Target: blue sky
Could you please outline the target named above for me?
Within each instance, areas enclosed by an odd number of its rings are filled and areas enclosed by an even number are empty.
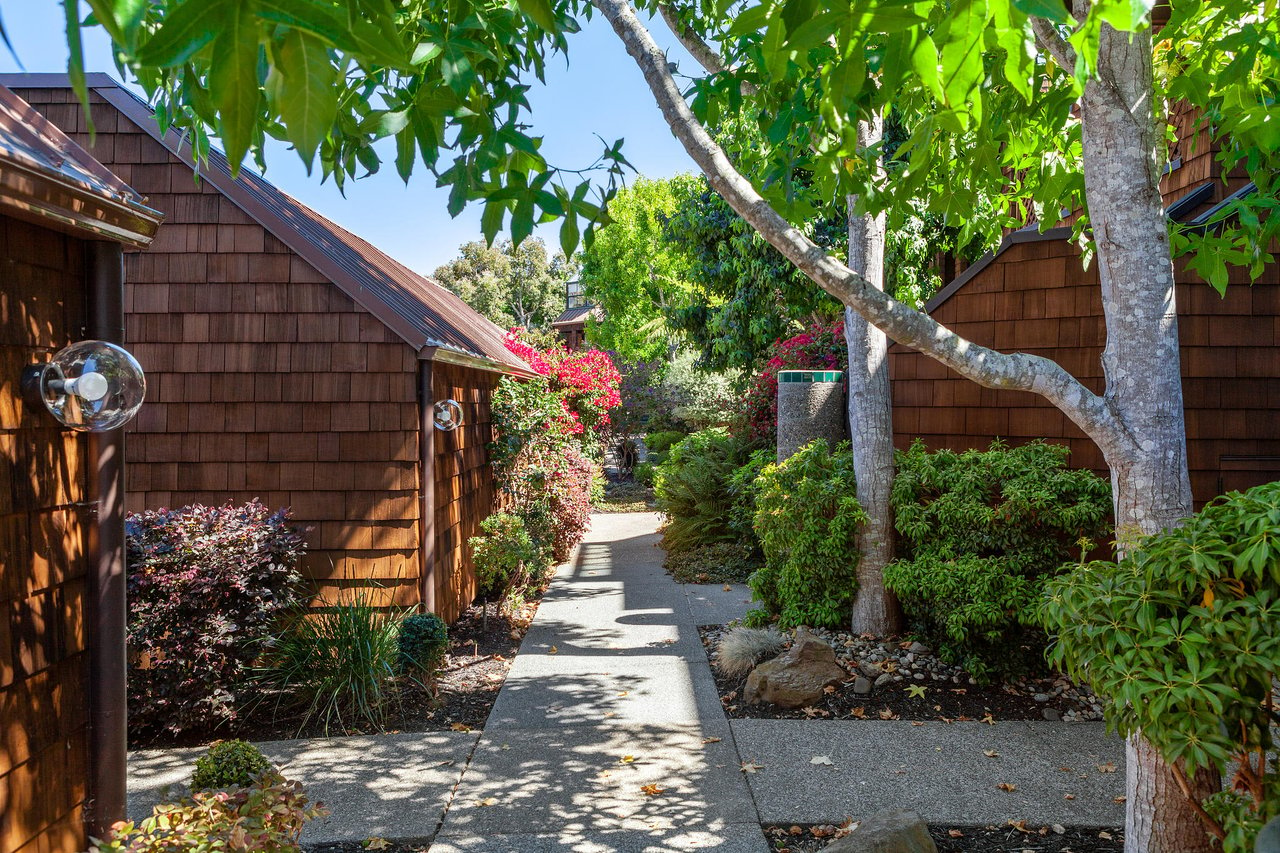
[[[607,24],[598,17],[570,40],[570,61],[567,68],[562,57],[549,67],[545,87],[536,83],[530,94],[535,132],[546,137],[542,150],[550,163],[578,169],[591,163],[601,150],[596,133],[610,141],[625,137],[624,154],[642,175],[661,178],[696,168],[669,132],[637,68]],[[469,240],[480,239],[480,207],[468,208],[455,220],[446,211],[447,192],[436,188],[431,174],[420,170],[405,186],[389,163],[379,174],[348,184],[346,199],[329,183],[321,185],[318,174],[309,178],[296,154],[276,144],[267,152],[268,178],[283,189],[416,270],[427,273],[456,256],[458,246]],[[0,0],[4,25],[27,72],[65,71],[67,51],[63,31],[63,13],[59,0]],[[86,64],[89,70],[116,73],[107,38],[96,28],[86,32]],[[651,26],[656,39],[684,69],[697,67],[659,20]],[[551,248],[559,245],[555,223],[537,230]],[[0,47],[0,72],[21,71],[7,51]]]

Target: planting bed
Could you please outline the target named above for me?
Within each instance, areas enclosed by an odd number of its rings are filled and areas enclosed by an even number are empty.
[[[821,630],[813,631],[834,647],[839,664],[849,672],[848,680],[811,707],[787,710],[773,705],[747,705],[740,700],[747,676],[728,676],[717,665],[716,646],[726,626],[702,626],[700,631],[727,717],[734,718],[781,719],[892,719],[945,721],[1102,720],[1101,705],[1087,688],[1075,684],[1061,675],[1028,676],[1009,682],[978,686],[963,669],[947,664],[920,644],[897,638],[882,638]],[[869,693],[860,694],[854,689],[859,675],[874,685]]]
[[[940,853],[1115,853],[1123,850],[1123,832],[1117,828],[1106,829],[1071,827],[1029,826],[1023,822],[1011,822],[1003,826],[966,827],[930,826],[930,833]],[[835,838],[847,833],[844,828],[827,825],[807,826],[765,825],[764,831],[776,853],[816,853],[829,845]]]

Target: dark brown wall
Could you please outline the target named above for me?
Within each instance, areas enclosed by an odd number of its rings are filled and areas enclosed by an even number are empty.
[[[5,262],[0,294],[0,804],[0,853],[80,850],[86,847],[83,819],[88,774],[87,655],[87,561],[85,553],[87,442],[81,434],[62,429],[51,417],[23,410],[18,381],[24,364],[47,360],[52,353],[83,337],[85,320],[83,243],[70,237],[0,216],[0,256]]]
[[[455,619],[475,597],[476,588],[468,539],[480,533],[480,523],[494,508],[495,486],[486,448],[493,438],[490,411],[492,392],[499,379],[498,374],[436,362],[433,366],[432,384],[434,400],[454,399],[463,407],[463,426],[449,432],[435,431],[434,477],[435,481],[436,579],[437,610],[447,622]]]
[[[126,305],[130,347],[148,373],[148,401],[129,430],[127,484],[129,510],[259,498],[270,507],[291,506],[297,523],[309,528],[305,572],[328,598],[375,581],[377,601],[407,605],[419,602],[419,549],[417,359],[412,349],[210,185],[193,181],[192,170],[95,94],[93,112],[97,136],[92,146],[69,90],[17,90],[110,169],[145,196],[167,218],[148,252],[126,254]]]
[[[1177,296],[1192,490],[1198,504],[1222,492],[1280,479],[1280,351],[1280,267],[1272,264],[1261,282],[1250,287],[1236,274],[1225,299],[1184,271],[1179,273]],[[1067,241],[1053,240],[1014,245],[932,312],[934,318],[973,342],[1007,352],[1022,351],[1053,358],[1096,393],[1104,388],[1100,357],[1105,338],[1096,265],[1083,271],[1076,251]],[[890,352],[896,444],[903,447],[918,436],[932,448],[983,448],[998,436],[1017,444],[1040,436],[1072,447],[1072,465],[1107,474],[1099,449],[1055,408],[1033,393],[986,390],[918,353],[896,344]]]

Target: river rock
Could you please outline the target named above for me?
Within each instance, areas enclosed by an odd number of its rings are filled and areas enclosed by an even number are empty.
[[[784,708],[795,708],[813,704],[823,697],[825,687],[838,685],[847,678],[847,672],[837,664],[834,649],[827,643],[801,627],[797,632],[792,647],[777,657],[758,665],[748,677],[743,693],[743,701],[749,704],[771,703]]]
[[[901,810],[884,810],[876,813],[860,821],[858,827],[847,836],[837,840],[824,849],[824,853],[937,853],[937,848],[929,834],[927,825],[916,812]]]

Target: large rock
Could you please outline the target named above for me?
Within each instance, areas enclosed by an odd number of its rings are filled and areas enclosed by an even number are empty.
[[[837,840],[824,849],[824,853],[937,853],[936,845],[929,834],[927,826],[917,813],[904,810],[886,810],[874,814],[860,821],[858,827],[846,837]]]
[[[814,704],[824,696],[824,687],[837,685],[847,678],[848,674],[836,661],[835,652],[829,644],[800,627],[790,649],[777,657],[758,665],[749,675],[744,689],[743,700],[749,704],[771,703],[787,709]]]

